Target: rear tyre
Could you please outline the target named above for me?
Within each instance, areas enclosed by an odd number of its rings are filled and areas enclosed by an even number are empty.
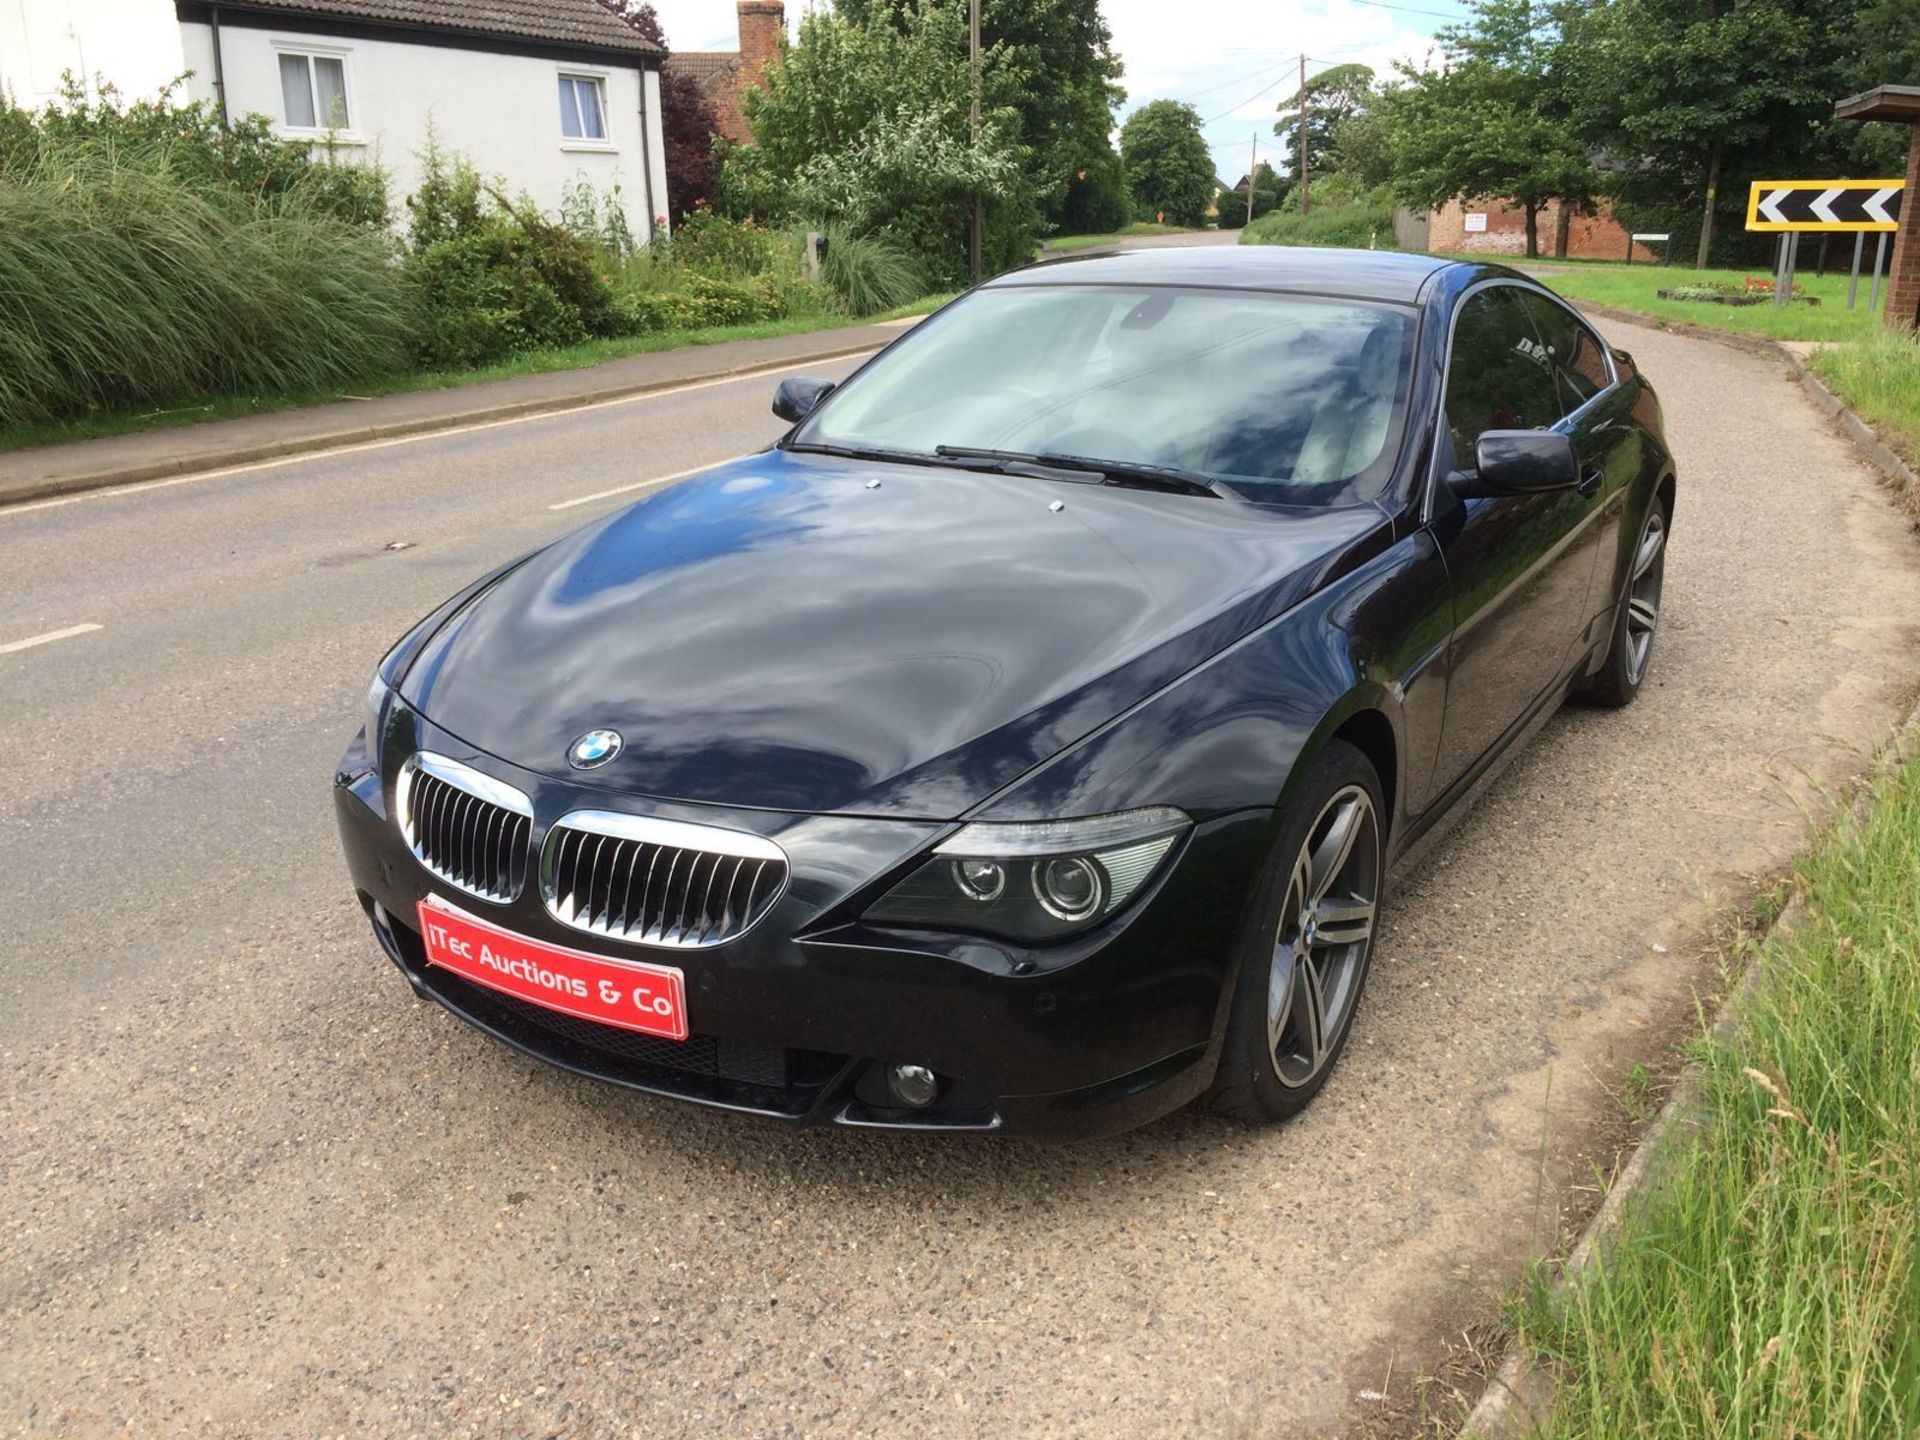
[[[1580,699],[1597,706],[1619,709],[1634,700],[1649,667],[1660,614],[1669,519],[1666,502],[1657,495],[1651,503],[1631,564],[1628,582],[1616,614],[1612,640],[1603,666],[1577,692]]]
[[[1320,1092],[1346,1043],[1370,962],[1383,874],[1382,801],[1378,776],[1363,754],[1345,742],[1333,741],[1312,761],[1279,835],[1241,937],[1238,976],[1220,1066],[1207,1102],[1214,1111],[1250,1123],[1272,1122],[1296,1115]]]

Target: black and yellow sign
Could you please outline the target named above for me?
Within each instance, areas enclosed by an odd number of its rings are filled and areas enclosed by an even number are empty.
[[[1766,232],[1807,231],[1825,232],[1894,231],[1897,227],[1904,186],[1903,180],[1777,180],[1752,182],[1746,225],[1747,230]]]

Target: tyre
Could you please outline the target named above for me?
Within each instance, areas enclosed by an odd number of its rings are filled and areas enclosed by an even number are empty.
[[[1368,760],[1354,747],[1335,740],[1312,761],[1281,830],[1241,937],[1240,964],[1222,1057],[1208,1104],[1218,1113],[1255,1123],[1283,1120],[1303,1110],[1323,1087],[1348,1038],[1370,962],[1383,874],[1382,801],[1378,777]]]
[[[1612,640],[1602,668],[1578,689],[1578,697],[1591,704],[1612,708],[1623,707],[1635,698],[1649,667],[1659,619],[1669,521],[1667,503],[1657,495],[1650,506],[1634,553],[1629,579],[1617,611]]]

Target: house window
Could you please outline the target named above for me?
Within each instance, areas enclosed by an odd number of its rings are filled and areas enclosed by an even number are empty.
[[[344,58],[340,56],[282,51],[278,57],[286,123],[289,128],[345,130],[351,125],[348,109]]]
[[[559,78],[559,97],[563,138],[568,140],[602,142],[608,140],[604,116],[604,83],[599,77],[563,74]]]

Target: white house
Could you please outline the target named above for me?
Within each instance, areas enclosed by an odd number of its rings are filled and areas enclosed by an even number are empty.
[[[395,210],[416,182],[418,154],[431,126],[441,142],[552,212],[569,186],[584,178],[604,197],[617,191],[635,237],[643,240],[668,209],[658,87],[663,52],[595,0],[99,0],[15,0],[0,6],[0,83],[19,104],[35,107],[58,93],[62,71],[112,83],[125,98],[138,98],[190,70],[187,91],[233,115],[264,113],[287,138],[330,140],[340,155],[377,161],[390,172]]]

